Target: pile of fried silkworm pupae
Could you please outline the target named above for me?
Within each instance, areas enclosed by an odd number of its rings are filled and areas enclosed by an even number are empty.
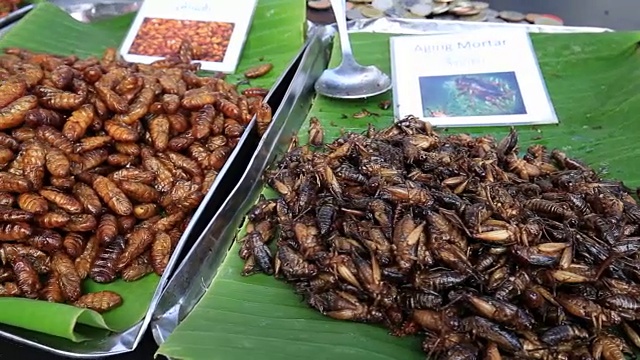
[[[640,208],[623,183],[601,179],[596,172],[560,151],[534,144],[520,157],[516,130],[498,142],[489,136],[439,135],[427,124],[410,116],[383,130],[369,129],[365,134],[347,133],[329,145],[292,147],[280,162],[265,173],[265,182],[280,195],[275,199],[262,199],[247,213],[248,225],[239,254],[245,260],[244,275],[262,272],[280,278],[293,285],[310,306],[331,318],[381,324],[397,336],[424,334],[423,350],[433,359],[591,359],[620,360],[640,345],[637,322],[640,317],[640,264],[637,251],[640,247]],[[317,120],[310,125],[310,144],[320,145],[322,137]],[[273,240],[276,249],[273,254],[267,245]]]
[[[255,114],[258,128],[263,133],[271,120],[271,110],[261,97],[248,97],[238,94],[235,87],[216,76],[197,76],[198,64],[191,62],[189,45],[185,42],[179,55],[149,64],[126,63],[117,57],[116,49],[107,49],[102,58],[63,57],[11,48],[0,56],[0,229],[0,296],[23,297],[70,304],[103,312],[122,304],[122,297],[115,292],[105,291],[83,294],[82,280],[88,278],[98,283],[109,283],[119,278],[132,282],[150,273],[162,274],[193,213],[201,202]]]

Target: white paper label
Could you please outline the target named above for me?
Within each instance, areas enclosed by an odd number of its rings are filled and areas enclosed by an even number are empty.
[[[548,96],[528,34],[523,30],[510,29],[509,31],[491,30],[439,35],[392,37],[391,42],[395,114],[399,118],[409,115],[418,116],[438,126],[478,126],[516,124],[540,124],[557,123],[557,117]]]
[[[232,4],[225,0],[189,0],[183,1],[145,0],[121,48],[121,55],[128,61],[144,63],[150,63],[170,55],[175,55],[183,39],[190,41],[199,50],[200,56],[198,62],[202,62],[202,69],[211,71],[234,72],[240,57],[251,23],[257,0],[233,0]]]

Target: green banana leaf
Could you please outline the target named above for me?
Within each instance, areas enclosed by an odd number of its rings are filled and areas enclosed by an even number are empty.
[[[111,290],[123,295],[123,305],[103,315],[64,304],[52,304],[41,301],[19,298],[0,298],[0,323],[19,327],[77,341],[106,334],[91,328],[103,329],[107,331],[122,331],[134,325],[143,318],[160,278],[155,275],[150,275],[134,283],[119,281],[104,285],[87,280],[84,286],[87,292]],[[89,24],[78,22],[62,10],[47,2],[38,5],[0,40],[0,48],[21,47],[36,51],[63,55],[75,54],[81,57],[100,56],[107,47],[117,47],[124,38],[135,15],[130,14]],[[304,40],[303,28],[305,16],[305,4],[295,0],[259,0],[252,26],[238,68],[238,75],[230,75],[232,81],[241,78],[244,70],[262,61],[274,63],[273,70],[267,75],[252,82],[251,86],[271,87],[300,49]]]
[[[393,338],[380,327],[332,320],[307,307],[288,285],[263,275],[244,277],[240,275],[242,263],[237,255],[238,247],[236,243],[231,249],[211,287],[197,306],[160,348],[158,353],[177,359],[248,359],[258,357],[262,359],[367,359],[425,359],[417,338]],[[632,186],[640,185],[640,167],[635,165],[640,152],[633,139],[640,134],[640,122],[636,119],[640,110],[640,55],[637,50],[640,33],[618,33],[554,35],[533,34],[532,38],[549,91],[561,121],[559,125],[518,128],[523,148],[533,142],[560,148],[607,172],[609,176],[622,179]],[[391,93],[366,100],[342,101],[319,97],[315,99],[309,115],[318,117],[324,126],[326,142],[335,139],[342,130],[361,132],[371,123],[383,128],[393,122],[392,110],[378,109],[379,101],[391,99]],[[373,64],[390,73],[389,34],[356,33],[352,35],[352,45],[357,59],[364,64]],[[448,132],[490,133],[502,137],[509,130],[505,127],[495,128],[452,129]],[[336,66],[340,61],[339,44],[334,44],[330,66]],[[377,115],[355,120],[352,115],[364,108]],[[308,122],[298,133],[303,144],[307,138]]]

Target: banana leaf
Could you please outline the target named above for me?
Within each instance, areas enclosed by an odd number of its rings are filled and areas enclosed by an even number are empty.
[[[270,277],[259,275],[244,278],[240,274],[242,263],[237,256],[238,248],[236,243],[231,249],[212,285],[196,307],[160,347],[158,353],[176,359],[245,359],[257,357],[264,359],[424,359],[418,338],[394,338],[380,327],[332,320],[307,307],[289,286]],[[640,123],[635,116],[640,110],[640,82],[634,80],[640,76],[640,58],[638,51],[639,32],[618,33],[554,35],[533,34],[532,39],[551,96],[561,122],[557,125],[518,128],[523,148],[534,142],[563,149],[573,156],[583,159],[609,176],[621,179],[630,185],[640,185],[640,167],[634,166],[640,151],[632,139],[640,133]],[[393,120],[392,109],[382,110],[378,108],[379,101],[392,99],[388,93],[366,100],[343,101],[320,97],[315,98],[309,115],[319,118],[325,129],[325,141],[332,141],[343,130],[361,132],[371,123],[378,127],[389,126]],[[390,73],[389,34],[356,33],[351,36],[356,58],[364,64],[373,64]],[[507,134],[507,127],[452,129],[447,132],[468,132],[476,135],[490,133],[498,137]],[[329,66],[335,66],[340,62],[339,45],[336,39]],[[354,113],[364,109],[376,114],[362,119],[353,118]],[[302,144],[306,141],[308,125],[307,121],[298,134]],[[265,189],[264,194],[268,196],[273,192]]]
[[[132,326],[142,319],[158,284],[159,276],[149,275],[139,281],[128,283],[120,280],[110,284],[98,284],[89,280],[84,285],[86,292],[111,290],[123,295],[123,305],[103,315],[64,304],[56,304],[21,298],[0,298],[0,323],[19,327],[81,342],[87,338],[103,335],[104,331],[96,333],[95,328],[111,331],[122,331]],[[20,47],[35,51],[64,55],[75,54],[81,57],[100,56],[107,47],[117,47],[125,36],[134,16],[130,14],[89,24],[79,22],[57,7],[47,2],[38,5],[0,40],[0,48]],[[304,40],[303,28],[305,16],[305,4],[294,0],[259,0],[252,26],[238,68],[239,75],[231,75],[232,80],[240,78],[244,70],[262,61],[274,63],[273,70],[265,76],[252,82],[252,86],[271,87],[299,50]]]

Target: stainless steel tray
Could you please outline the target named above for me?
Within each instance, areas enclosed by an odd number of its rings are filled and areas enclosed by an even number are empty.
[[[299,130],[306,118],[315,95],[313,87],[315,82],[328,65],[331,53],[333,36],[335,30],[333,26],[313,26],[310,30],[308,44],[285,98],[274,119],[273,130],[262,139],[242,178],[176,271],[160,298],[154,311],[150,327],[156,342],[161,345],[184,318],[191,312],[210,286],[236,235],[244,219],[246,213],[256,201],[263,187],[262,174],[266,167],[285,152],[293,136]],[[480,29],[497,24],[417,20],[391,19],[378,19],[349,22],[350,32],[374,32],[422,34]],[[526,28],[531,32],[603,32],[612,30],[603,28],[553,27],[518,25]],[[507,28],[515,25],[507,24]]]
[[[100,358],[127,352],[134,350],[141,340],[151,320],[152,315],[158,303],[161,293],[173,274],[174,268],[179,264],[181,252],[199,236],[198,232],[206,225],[216,209],[211,204],[217,202],[217,208],[229,193],[227,189],[231,188],[227,174],[233,169],[245,164],[239,164],[239,157],[255,151],[259,137],[255,128],[255,117],[247,127],[242,137],[194,214],[192,219],[179,241],[166,269],[156,289],[144,318],[134,326],[121,333],[115,333],[103,338],[77,343],[65,339],[10,326],[0,325],[0,336],[17,342],[38,348],[52,353],[70,358]],[[121,5],[125,3],[132,4],[136,1],[121,1],[114,7],[115,2],[106,3],[97,1],[53,1],[58,5],[76,15],[80,13],[79,8],[84,14],[92,13],[95,18],[105,18],[104,14],[95,9],[106,9],[109,16],[122,15],[132,8]],[[288,81],[292,76],[298,58],[304,53],[304,46],[280,76],[264,100],[276,111],[280,103],[280,95],[273,95],[284,93],[288,87]],[[20,10],[20,14],[14,16],[12,21],[17,21],[34,7],[30,5]],[[113,9],[120,9],[126,12],[120,14]],[[15,13],[0,20],[0,27],[3,21]],[[8,21],[4,24],[10,24],[15,23]]]

